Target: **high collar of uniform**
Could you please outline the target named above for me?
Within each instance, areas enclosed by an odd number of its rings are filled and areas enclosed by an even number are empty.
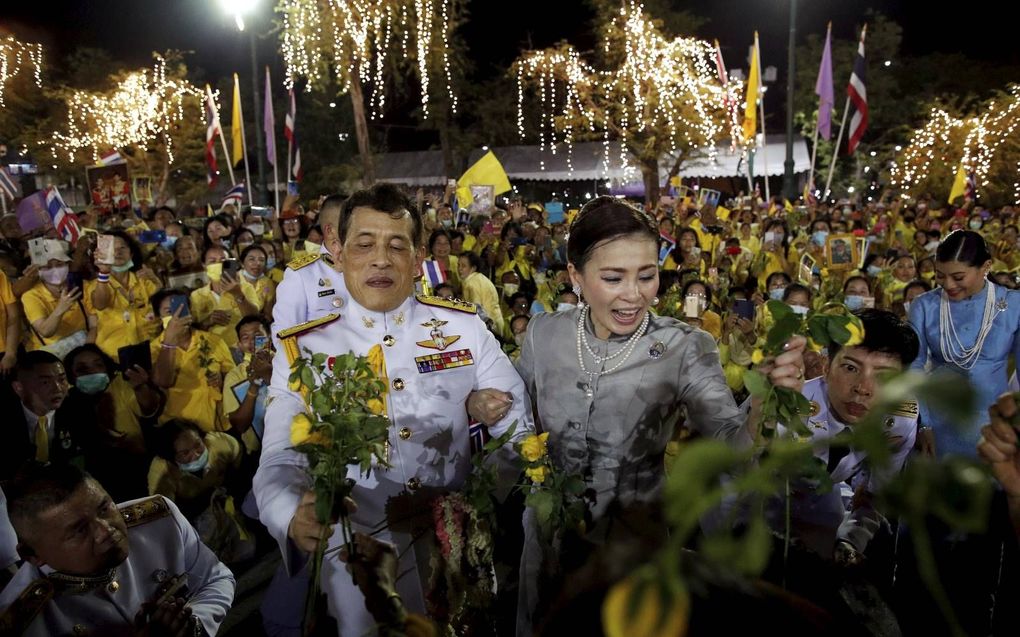
[[[410,320],[413,303],[413,296],[409,296],[396,309],[386,312],[373,311],[363,307],[351,296],[350,301],[350,308],[347,313],[349,317],[349,321],[355,325],[356,329],[379,330],[386,331],[405,324]]]

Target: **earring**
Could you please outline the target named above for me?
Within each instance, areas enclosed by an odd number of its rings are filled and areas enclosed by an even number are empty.
[[[578,285],[574,285],[572,288],[573,293],[580,299],[582,292],[581,287]]]
[[[652,301],[652,305],[655,306],[657,306],[660,302],[660,301],[659,297],[655,296],[657,297],[653,297]]]

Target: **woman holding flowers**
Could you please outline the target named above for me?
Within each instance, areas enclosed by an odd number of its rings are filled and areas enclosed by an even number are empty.
[[[658,287],[657,228],[648,214],[611,197],[598,197],[584,206],[570,228],[567,250],[569,275],[583,302],[576,310],[536,315],[530,323],[517,367],[531,395],[541,431],[545,432],[552,466],[564,473],[582,477],[587,492],[593,495],[591,540],[604,538],[617,508],[657,502],[664,479],[664,452],[682,414],[688,426],[703,436],[725,439],[742,448],[751,444],[756,434],[757,415],[744,413],[734,401],[723,374],[715,341],[706,333],[669,317],[653,316],[650,311]],[[533,509],[526,516],[526,544],[522,561],[518,635],[529,635],[539,593],[536,587],[543,552],[537,540]],[[803,337],[793,337],[775,359],[765,361],[762,370],[773,384],[799,391],[803,384]]]

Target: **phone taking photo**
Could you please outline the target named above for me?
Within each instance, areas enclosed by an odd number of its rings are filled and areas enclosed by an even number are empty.
[[[257,334],[254,338],[254,347],[255,351],[259,351],[268,348],[269,344],[269,337],[261,334]]]

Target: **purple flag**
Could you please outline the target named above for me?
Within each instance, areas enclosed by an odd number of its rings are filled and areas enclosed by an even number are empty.
[[[831,22],[827,34],[820,65],[815,91],[819,98],[819,104],[817,125],[820,136],[827,140],[831,139],[831,115],[835,104],[832,74],[831,43]]]
[[[275,144],[275,123],[272,102],[272,95],[270,73],[268,66],[266,68],[266,77],[264,103],[264,129],[267,155],[270,165],[275,166],[276,157]]]

